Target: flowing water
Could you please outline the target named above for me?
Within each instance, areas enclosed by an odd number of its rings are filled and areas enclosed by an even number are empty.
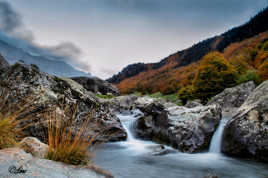
[[[221,147],[222,137],[224,129],[225,126],[229,119],[230,118],[223,118],[220,122],[220,123],[217,129],[212,138],[209,150],[210,153],[221,153]]]
[[[96,152],[95,163],[108,170],[116,177],[121,178],[201,178],[210,172],[214,172],[221,178],[268,178],[268,165],[264,163],[260,163],[252,161],[227,157],[220,153],[220,148],[221,138],[227,119],[223,119],[213,137],[209,152],[205,153],[192,154],[182,153],[177,151],[166,155],[158,156],[153,155],[153,148],[158,147],[159,145],[150,141],[145,141],[135,138],[132,128],[138,112],[137,110],[131,114],[125,115],[118,115],[127,132],[128,136],[127,140],[123,142],[109,143],[102,145]]]

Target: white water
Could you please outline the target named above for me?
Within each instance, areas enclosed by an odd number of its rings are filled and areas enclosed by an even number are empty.
[[[131,115],[127,115],[121,114],[117,115],[122,123],[123,126],[126,131],[127,135],[127,140],[119,143],[121,146],[125,146],[129,149],[136,152],[142,152],[146,151],[147,147],[152,144],[155,145],[153,142],[148,141],[144,141],[140,139],[136,139],[134,135],[132,129],[133,131],[133,125],[134,125],[137,118],[135,118],[135,115],[143,114],[138,110],[135,110]]]
[[[232,177],[239,178],[267,178],[268,172],[268,165],[266,164],[243,160],[227,157],[220,153],[220,147],[221,139],[224,127],[228,119],[223,119],[213,137],[210,148],[210,152],[205,153],[189,154],[176,151],[167,155],[157,156],[152,155],[153,149],[151,149],[160,145],[150,141],[146,141],[136,138],[133,130],[133,125],[138,117],[135,117],[138,111],[134,111],[133,114],[126,115],[120,114],[118,115],[128,135],[128,137],[126,141],[105,144],[97,150],[95,160],[96,164],[110,171],[115,177],[122,178],[135,178],[139,177],[150,178],[161,178],[165,177],[172,178],[189,178],[194,177],[199,178],[203,177],[212,170],[214,172],[221,178],[228,178]],[[165,147],[172,150],[168,146]]]
[[[229,119],[227,118],[223,118],[220,122],[218,127],[212,138],[210,145],[209,152],[212,153],[221,153],[221,146],[222,138],[224,130],[224,128],[226,124]]]

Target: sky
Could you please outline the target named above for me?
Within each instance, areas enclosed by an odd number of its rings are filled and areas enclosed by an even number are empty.
[[[142,62],[157,62],[173,53],[191,46],[196,43],[205,39],[222,33],[235,26],[241,25],[246,22],[253,16],[262,9],[268,6],[268,0],[10,0],[6,0],[16,15],[20,24],[14,31],[20,31],[15,35],[43,49],[52,51],[56,53],[63,53],[69,56],[67,62],[84,71],[104,79],[108,78],[115,74],[131,63]]]

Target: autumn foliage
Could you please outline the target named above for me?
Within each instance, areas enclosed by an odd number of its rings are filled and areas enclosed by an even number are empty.
[[[221,53],[219,52],[212,52],[204,56],[200,61],[192,63],[190,65],[179,67],[175,59],[176,56],[170,56],[166,64],[161,67],[156,69],[149,65],[148,70],[141,72],[137,75],[126,79],[120,82],[117,86],[122,93],[130,93],[138,91],[144,94],[160,92],[165,95],[173,93],[177,93],[180,98],[185,102],[192,99],[198,98],[205,101],[214,95],[220,92],[227,87],[230,87],[246,81],[253,80],[257,84],[268,79],[268,31],[256,36],[230,45]]]
[[[227,88],[236,85],[237,73],[235,69],[225,58],[221,53],[217,52],[212,52],[207,55],[203,58],[199,67],[198,73],[197,73],[193,83],[194,92],[194,96],[204,101]]]

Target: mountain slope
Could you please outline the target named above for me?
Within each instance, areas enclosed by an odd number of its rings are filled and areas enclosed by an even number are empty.
[[[226,47],[233,43],[241,41],[247,39],[267,30],[268,30],[268,23],[265,22],[268,20],[268,7],[258,14],[245,24],[228,31],[219,36],[214,37],[201,42],[187,49],[178,52],[164,59],[157,63],[144,64],[144,63],[133,64],[126,67],[121,72],[106,81],[116,84],[123,93],[133,92],[142,88],[148,88],[147,92],[151,92],[160,91],[164,93],[169,93],[174,92],[178,89],[177,82],[184,82],[177,79],[181,77],[182,72],[185,72],[185,66],[190,65],[197,65],[202,58],[204,56],[210,52],[214,51],[218,51],[223,52]],[[186,76],[190,77],[194,77],[195,71],[193,66],[192,68],[193,70],[188,71],[189,75]],[[144,85],[144,83],[149,83],[148,85]],[[163,87],[163,79],[165,81]]]
[[[55,60],[51,60],[43,56],[35,56],[30,54],[22,49],[18,48],[7,43],[3,40],[0,40],[0,53],[10,64],[14,64],[16,62],[20,60],[22,60],[27,64],[33,64],[37,65],[40,69],[41,71],[46,72],[53,75],[68,77],[85,76],[90,76],[90,74],[85,73],[74,68],[70,65],[66,63],[63,61]]]

